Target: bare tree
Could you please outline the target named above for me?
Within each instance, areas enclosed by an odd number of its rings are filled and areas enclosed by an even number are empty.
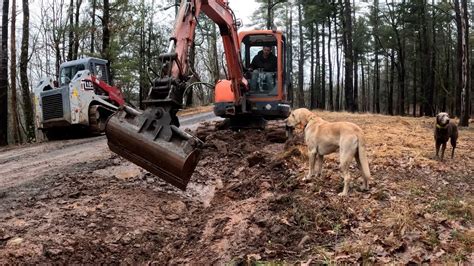
[[[8,43],[8,14],[9,0],[3,0],[2,11],[2,25],[1,36],[0,63],[0,146],[4,146],[8,144],[8,53],[7,49]]]
[[[344,53],[345,57],[345,81],[344,88],[346,104],[346,110],[349,111],[354,112],[356,109],[354,101],[353,78],[353,60],[352,37],[352,18],[351,5],[350,0],[344,0],[344,6],[343,32]]]
[[[299,60],[298,65],[299,63],[298,70],[298,88],[297,99],[298,97],[297,106],[299,107],[303,107],[305,106],[304,95],[304,44],[303,27],[302,4],[298,4],[298,12],[299,34]]]
[[[315,86],[314,82],[315,78],[314,71],[315,64],[314,55],[314,44],[315,44],[314,40],[315,36],[314,23],[310,23],[309,27],[310,39],[310,98],[309,105],[310,109],[315,109],[316,106],[315,101],[316,97],[315,90]]]
[[[18,116],[18,112],[17,89],[16,76],[17,72],[16,70],[17,66],[16,61],[16,6],[16,0],[12,0],[11,15],[11,23],[10,52],[11,56],[10,65],[10,86],[11,98],[10,107],[12,119],[12,135],[14,143],[19,143],[21,140],[18,124],[19,122]]]
[[[91,18],[91,25],[90,34],[91,32],[90,41],[91,39],[90,46],[90,53],[93,54],[95,53],[95,48],[94,50],[95,44],[95,33],[96,29],[95,25],[96,13],[96,0],[92,0],[92,4],[91,9],[92,7]]]
[[[460,111],[461,109],[459,126],[468,126],[469,122],[470,106],[470,98],[469,93],[470,89],[469,64],[469,38],[468,34],[469,30],[468,19],[467,0],[461,0],[461,4],[458,0],[455,0],[455,4],[456,22],[458,32],[457,39],[458,76],[457,83],[458,90],[461,94]]]
[[[327,47],[328,53],[329,77],[329,93],[328,91],[329,96],[329,100],[328,104],[329,110],[333,111],[334,110],[333,91],[333,80],[331,53],[331,23],[331,14],[329,13],[327,18],[328,20],[328,40]]]
[[[34,124],[33,117],[34,117],[32,104],[29,87],[28,74],[27,75],[29,56],[29,4],[28,0],[22,0],[23,16],[21,51],[20,60],[20,80],[22,91],[23,107],[25,118],[25,123],[27,139],[29,141],[33,140],[35,136]]]

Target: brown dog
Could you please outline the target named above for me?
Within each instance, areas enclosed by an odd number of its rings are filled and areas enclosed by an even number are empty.
[[[339,148],[340,160],[340,166],[344,179],[344,186],[343,191],[339,195],[345,196],[348,192],[350,180],[349,166],[354,156],[362,172],[363,180],[362,189],[366,190],[368,187],[368,182],[370,178],[370,172],[366,153],[364,136],[361,128],[352,123],[346,122],[328,122],[317,116],[306,108],[301,108],[292,111],[286,122],[288,127],[294,128],[299,125],[305,126],[304,132],[305,138],[305,142],[308,148],[309,166],[309,173],[303,180],[309,179],[316,173],[317,177],[321,175],[323,159],[324,155],[330,154],[336,152]]]
[[[445,150],[447,141],[450,139],[451,144],[452,148],[451,159],[453,158],[454,154],[454,150],[455,150],[458,137],[458,131],[457,127],[454,122],[450,121],[449,115],[443,111],[436,116],[436,125],[434,135],[436,146],[436,158],[439,158],[439,150],[441,146],[441,160],[443,160]]]

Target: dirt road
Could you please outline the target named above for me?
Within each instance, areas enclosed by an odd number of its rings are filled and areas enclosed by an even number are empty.
[[[235,132],[224,130],[208,133],[202,156],[186,192],[180,191],[109,151],[104,137],[53,142],[0,150],[0,264],[32,263],[148,263],[167,264],[188,263],[199,264],[266,261],[274,262],[353,263],[415,263],[474,262],[473,252],[474,234],[472,227],[473,205],[474,128],[462,129],[455,160],[437,161],[432,159],[432,120],[428,119],[330,113],[320,113],[324,118],[331,121],[349,120],[360,125],[366,133],[369,158],[373,179],[369,192],[360,191],[355,183],[347,199],[336,196],[342,188],[337,156],[326,156],[323,176],[308,183],[300,181],[307,170],[304,146],[297,140],[287,143],[278,143],[265,132],[254,130]],[[184,126],[195,125],[196,118],[180,120]],[[354,167],[350,170],[356,178],[360,174]]]
[[[104,160],[112,156],[107,146],[105,135],[97,137],[49,142],[5,150],[0,150],[0,189],[6,189],[11,187],[18,186],[37,178],[47,175],[51,176],[63,173],[72,165],[83,162]],[[211,112],[207,112],[180,117],[181,128],[193,130],[203,121],[216,121],[220,119]]]

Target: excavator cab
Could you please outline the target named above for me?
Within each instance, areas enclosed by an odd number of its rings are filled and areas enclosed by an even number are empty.
[[[235,110],[234,98],[235,94],[232,91],[231,84],[228,80],[219,81],[216,86],[215,91],[215,97],[214,112],[217,116],[228,118],[233,121],[237,121],[242,120],[249,125],[248,120],[257,121],[279,119],[283,119],[289,116],[290,110],[290,106],[287,101],[287,74],[285,61],[286,55],[286,41],[284,36],[281,31],[265,30],[255,30],[251,31],[244,31],[239,33],[240,47],[240,54],[242,62],[243,71],[248,82],[248,87],[245,93],[246,97],[245,109]],[[262,54],[269,51],[267,58]],[[242,123],[237,122],[237,125],[241,125],[245,127]],[[258,122],[257,125],[262,125],[262,122]]]

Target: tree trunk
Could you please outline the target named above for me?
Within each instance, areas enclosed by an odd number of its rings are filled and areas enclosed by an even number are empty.
[[[434,70],[430,69],[432,65],[431,59],[432,59],[433,48],[431,42],[430,33],[427,29],[428,25],[427,24],[427,20],[426,1],[424,1],[423,9],[422,14],[422,28],[424,48],[422,49],[424,57],[422,63],[424,67],[424,73],[423,90],[424,94],[423,105],[423,114],[427,116],[433,116],[433,110],[432,106],[433,102],[433,79],[432,75]]]
[[[336,76],[336,89],[335,110],[338,111],[341,109],[340,100],[340,71],[341,63],[340,65],[339,47],[337,21],[337,12],[335,12],[334,15],[335,34],[336,50],[336,63],[337,67]]]
[[[315,78],[315,100],[314,98],[315,104],[315,108],[321,108],[322,104],[321,103],[321,96],[320,98],[321,92],[321,63],[320,42],[320,38],[319,40],[320,34],[319,29],[319,25],[316,21],[315,25],[316,27],[316,69],[315,73],[316,77]]]
[[[68,38],[68,50],[67,61],[69,61],[73,60],[73,56],[74,36],[74,0],[70,0],[70,2],[68,12],[69,23],[68,28],[69,37]]]
[[[468,126],[469,122],[470,106],[469,90],[470,90],[469,82],[470,84],[469,59],[469,34],[468,30],[469,30],[467,10],[467,0],[462,0],[459,4],[459,0],[455,0],[456,23],[458,32],[457,46],[458,60],[458,83],[457,87],[460,92],[461,96],[460,109],[460,117],[459,126]]]
[[[316,108],[316,104],[315,83],[315,75],[314,70],[315,66],[314,55],[314,37],[315,39],[314,32],[314,25],[310,24],[310,75],[310,109],[314,109]]]
[[[328,16],[328,41],[327,45],[328,53],[329,76],[329,92],[328,90],[329,96],[329,110],[334,111],[333,91],[333,77],[332,68],[331,49],[331,37],[332,39],[331,32],[331,18],[332,17]]]
[[[390,79],[388,82],[389,85],[388,90],[388,96],[387,100],[388,102],[387,106],[388,114],[390,115],[394,115],[393,110],[393,99],[394,85],[395,65],[395,59],[394,52],[396,52],[392,49],[391,48],[390,59]]]
[[[189,74],[193,73],[193,77],[192,79],[197,82],[201,81],[200,80],[200,76],[199,78],[197,71],[195,69],[195,65],[196,49],[195,42],[192,42],[191,46],[189,50],[189,70],[191,70]],[[192,87],[188,90],[186,95],[182,95],[186,98],[185,106],[188,107],[192,106],[193,102],[193,92]],[[200,86],[199,84],[198,87]]]
[[[77,0],[76,5],[75,18],[74,29],[73,27],[74,33],[74,37],[73,56],[73,60],[77,59],[78,58],[79,44],[79,36],[80,38],[79,26],[80,8],[82,4],[82,0]]]
[[[402,116],[405,115],[405,78],[406,74],[405,63],[405,40],[404,36],[400,36],[400,33],[397,28],[397,30],[395,30],[397,40],[398,50],[398,62],[397,66],[398,78],[398,86],[399,90],[398,95],[397,114]]]
[[[413,79],[413,117],[416,117],[417,103],[417,83],[418,79],[417,72],[418,74],[417,68],[417,64],[418,60],[417,55],[418,57],[418,48],[416,43],[417,43],[418,36],[414,36],[414,41],[413,39],[414,45],[414,56]]]
[[[322,52],[322,56],[321,61],[322,59],[321,66],[321,96],[320,94],[321,100],[321,104],[320,108],[324,110],[326,107],[326,62],[325,43],[325,24],[323,20],[321,33],[322,37],[322,42],[321,46]]]
[[[29,44],[29,4],[28,0],[22,0],[23,16],[21,51],[20,60],[20,80],[22,91],[22,96],[24,109],[25,123],[27,141],[31,141],[35,139],[34,113],[33,108],[29,86],[29,82],[27,73],[28,67],[29,56],[28,52]]]
[[[354,53],[354,87],[353,91],[354,99],[354,111],[358,111],[359,109],[359,97],[358,93],[359,87],[358,73],[359,61],[359,55],[356,53]]]
[[[354,89],[353,87],[354,107],[354,111],[358,111],[359,109],[359,105],[358,86],[359,88],[358,79],[358,66],[359,56],[358,52],[357,52],[353,50],[353,72],[353,79],[354,79],[353,83]],[[352,15],[353,22],[352,25],[356,25],[355,6],[355,0],[352,1],[353,4]]]
[[[8,145],[8,50],[7,52],[8,44],[8,20],[9,0],[3,0],[2,17],[1,45],[0,54],[0,146],[4,146]]]
[[[96,9],[96,0],[92,0],[92,4],[91,19],[91,34],[90,53],[93,54],[95,53],[95,33],[96,29],[95,25]]]
[[[344,89],[346,104],[346,110],[351,112],[355,111],[354,95],[353,86],[353,60],[352,37],[352,16],[350,0],[345,0],[344,11],[343,27],[344,31],[343,35],[344,43],[345,70]]]
[[[294,95],[293,82],[293,63],[292,65],[293,59],[293,36],[292,17],[293,13],[292,6],[293,5],[289,4],[289,25],[286,26],[289,30],[289,35],[288,54],[288,58],[287,60],[289,81],[288,92],[288,101],[294,106],[296,106],[296,103]]]
[[[298,11],[299,33],[299,56],[298,77],[298,107],[303,107],[305,106],[304,97],[304,39],[302,27],[303,28],[302,8],[301,5],[303,4],[298,4]]]
[[[361,108],[360,108],[362,112],[365,112],[366,110],[366,94],[365,77],[364,64],[364,60],[361,60],[361,81],[362,89]]]
[[[430,116],[434,116],[437,108],[437,103],[435,100],[435,96],[437,93],[438,89],[438,85],[436,82],[436,53],[437,51],[436,46],[437,48],[436,41],[436,35],[437,35],[435,27],[435,12],[433,7],[432,11],[432,15],[430,20],[431,24],[430,23],[431,29],[431,43],[429,51],[430,53],[430,63],[431,61],[430,70],[430,78],[429,82],[431,89],[428,100],[430,104],[431,110]],[[435,0],[432,0],[432,6],[435,6]]]
[[[12,122],[12,131],[13,143],[17,143],[21,142],[21,134],[19,130],[18,102],[17,99],[17,88],[16,77],[17,73],[16,68],[17,70],[16,55],[16,0],[12,0],[11,17],[11,27],[10,36],[11,34],[10,43],[10,51],[11,57],[10,64],[11,98],[11,102]]]
[[[143,103],[146,88],[148,84],[146,75],[145,54],[145,42],[146,36],[145,38],[146,33],[145,26],[145,4],[144,0],[141,0],[140,5],[141,10],[140,11],[140,24],[139,33],[140,31],[139,41],[140,41],[138,54],[139,58],[139,63],[138,61],[139,67],[139,105],[140,109],[144,109],[145,107]]]
[[[101,54],[104,59],[108,60],[107,67],[108,73],[107,73],[110,78],[112,85],[113,83],[113,71],[111,71],[112,59],[112,57],[110,49],[110,41],[111,35],[109,26],[110,16],[110,7],[109,0],[104,0],[103,5],[102,29],[103,30],[102,43],[102,49]]]
[[[378,43],[376,43],[374,47],[375,61],[374,73],[375,75],[374,80],[373,99],[373,103],[372,101],[373,106],[372,108],[375,113],[380,113],[380,77],[379,56],[379,50],[380,48]],[[378,17],[379,9],[379,2],[380,1],[376,0],[374,2],[374,8],[375,19],[373,31],[373,35],[377,38],[378,38],[378,27],[379,21]]]
[[[371,65],[368,60],[366,63],[366,71],[367,71],[365,75],[366,77],[366,101],[365,110],[366,112],[370,112],[371,110],[371,99],[370,95],[374,94],[373,93],[373,85],[371,90]]]
[[[271,29],[272,23],[272,0],[267,0],[267,12],[266,25],[267,29]]]
[[[212,62],[214,62],[213,66],[212,70],[213,68],[212,74],[214,83],[218,83],[217,82],[219,79],[219,67],[218,60],[217,41],[217,34],[216,27],[215,23],[212,23],[211,28],[211,42],[210,46],[212,53],[211,52],[212,58]]]

